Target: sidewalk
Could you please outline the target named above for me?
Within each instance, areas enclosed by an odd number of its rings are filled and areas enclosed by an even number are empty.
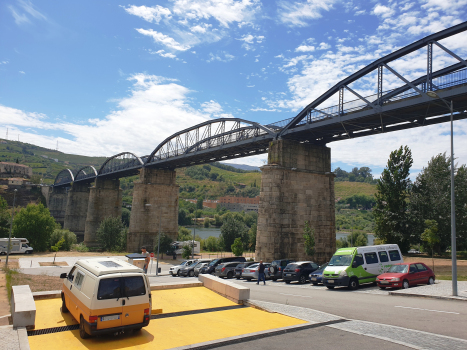
[[[389,295],[409,296],[420,297],[434,298],[439,299],[458,300],[467,301],[467,281],[458,281],[458,297],[452,296],[452,281],[446,280],[439,280],[433,285],[428,285],[413,287],[413,288],[389,291]]]

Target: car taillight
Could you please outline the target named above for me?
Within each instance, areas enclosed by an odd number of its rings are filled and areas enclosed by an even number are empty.
[[[225,267],[224,266],[221,270],[222,272],[225,271]]]
[[[151,309],[147,308],[145,309],[144,310],[144,315],[149,315],[150,311],[150,310]]]
[[[281,267],[278,267],[278,271],[281,271]]]
[[[98,316],[89,316],[89,323],[93,323],[97,322],[98,318]]]
[[[294,270],[296,271],[294,272],[300,272],[300,269],[298,268]]]

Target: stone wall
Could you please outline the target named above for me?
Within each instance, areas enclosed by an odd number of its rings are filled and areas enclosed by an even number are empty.
[[[312,260],[318,263],[325,263],[334,254],[336,245],[335,226],[334,175],[331,172],[331,160],[330,149],[326,147],[298,143],[286,140],[279,140],[271,143],[268,156],[268,165],[262,167],[262,176],[256,248],[256,254],[257,260],[272,261],[276,259],[287,258],[298,260]],[[305,255],[303,232],[305,221],[309,221],[315,232],[316,254],[312,257]]]
[[[84,244],[89,247],[94,247],[99,245],[96,239],[96,233],[102,221],[108,217],[121,217],[122,209],[122,193],[119,180],[101,179],[97,179],[95,186],[90,188],[88,205],[85,225],[84,238]]]
[[[54,217],[57,222],[63,227],[64,223],[65,216],[67,203],[67,188],[63,187],[54,187],[49,193],[48,208],[52,217]]]
[[[32,168],[28,166],[16,163],[2,162],[0,162],[0,177],[14,177],[19,176],[29,178],[31,178],[33,174]]]
[[[85,184],[73,183],[72,188],[68,192],[68,197],[66,210],[64,222],[64,229],[67,229],[76,234],[78,242],[82,242],[84,239],[85,226],[87,217],[90,189],[90,184]]]
[[[140,170],[140,181],[134,183],[132,208],[131,212],[129,232],[127,238],[127,252],[139,252],[142,245],[147,246],[148,251],[152,252],[157,242],[157,237],[159,230],[159,225],[161,222],[161,232],[176,240],[178,233],[178,203],[179,187],[176,183],[176,171],[157,169],[145,169]]]

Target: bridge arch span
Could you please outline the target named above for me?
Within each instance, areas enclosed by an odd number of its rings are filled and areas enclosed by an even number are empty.
[[[75,181],[77,181],[91,178],[95,178],[97,175],[98,174],[96,170],[93,166],[85,166],[78,170],[75,176]]]
[[[72,171],[69,169],[64,169],[58,173],[54,181],[54,185],[52,186],[57,186],[71,184],[73,181],[74,183],[74,177]]]
[[[128,169],[136,167],[140,167],[144,164],[140,157],[130,152],[122,152],[107,159],[100,168],[97,173],[98,176],[121,171],[124,171]]]

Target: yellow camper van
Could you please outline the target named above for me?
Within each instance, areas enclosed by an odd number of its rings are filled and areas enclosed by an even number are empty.
[[[93,335],[130,330],[139,330],[149,324],[152,306],[150,285],[147,277],[141,269],[120,259],[112,258],[81,259],[76,262],[68,274],[64,273],[59,277],[64,279],[61,292],[62,302],[62,312],[69,312],[80,323],[80,335],[83,339]]]

